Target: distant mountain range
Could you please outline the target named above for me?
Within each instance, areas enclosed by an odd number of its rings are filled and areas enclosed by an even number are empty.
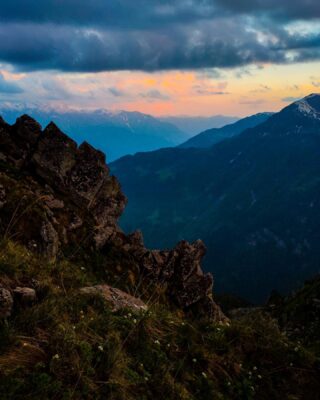
[[[203,239],[207,246],[206,268],[214,273],[217,291],[237,294],[256,302],[264,300],[273,288],[285,292],[298,286],[308,277],[320,272],[320,96],[315,94],[294,103],[268,118],[264,122],[233,137],[208,148],[174,148],[124,157],[111,165],[111,170],[119,179],[129,202],[121,224],[126,231],[141,228],[148,246],[166,248],[182,238],[191,240],[199,238]]]
[[[215,128],[207,130],[191,138],[187,141],[179,146],[185,148],[195,147],[198,148],[204,148],[209,147],[219,142],[237,135],[241,133],[248,128],[252,128],[266,121],[273,113],[260,113],[258,114],[244,118],[233,123],[219,128]]]
[[[220,128],[228,124],[236,122],[240,118],[232,116],[215,115],[209,117],[193,116],[181,116],[161,117],[159,118],[161,121],[173,124],[188,135],[190,137],[195,135],[206,130],[214,128]]]
[[[49,109],[25,108],[15,108],[1,107],[0,114],[8,122],[13,123],[20,114],[26,114],[30,115],[37,120],[45,127],[52,119],[60,126],[62,130],[68,134],[79,143],[85,140],[106,153],[109,161],[111,161],[125,155],[143,151],[149,151],[167,147],[175,146],[185,141],[189,136],[172,124],[168,122],[161,121],[151,116],[137,112],[129,112],[123,111],[115,112],[111,112],[104,110],[86,111],[80,110],[81,111],[70,110],[58,111]]]

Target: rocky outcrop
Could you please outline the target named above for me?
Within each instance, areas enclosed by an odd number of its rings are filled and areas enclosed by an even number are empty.
[[[42,211],[42,219],[40,235],[30,238],[33,247],[43,250],[50,260],[54,261],[59,250],[59,243],[75,242],[75,238],[86,236],[86,242],[89,247],[92,243],[96,248],[100,248],[119,231],[117,221],[125,206],[126,200],[121,191],[117,180],[110,174],[105,162],[105,155],[85,142],[79,148],[76,143],[61,131],[54,123],[50,123],[42,133],[39,123],[27,116],[23,116],[12,126],[0,120],[0,150],[1,158],[43,184],[36,191],[35,196],[39,199],[38,204]],[[79,232],[84,214],[90,221],[85,231]],[[0,188],[0,207],[5,203],[5,188],[2,184]],[[77,231],[72,235],[68,235],[68,231]],[[65,208],[64,197],[68,200]]]
[[[37,295],[35,289],[27,287],[22,287],[8,288],[0,287],[0,320],[10,317],[15,306],[15,309],[18,305],[23,307],[25,306],[29,306],[35,303],[37,299]]]
[[[200,306],[198,309],[215,320],[227,321],[220,309],[212,300],[213,278],[210,273],[205,274],[201,267],[201,261],[206,251],[204,244],[200,239],[193,243],[182,241],[172,250],[164,251],[145,249],[141,233],[136,232],[128,237],[130,244],[127,245],[127,250],[135,255],[140,261],[140,266],[142,271],[157,283],[166,286],[168,295],[172,300],[176,304],[183,309],[187,309],[195,305]]]
[[[27,115],[24,115],[17,119],[15,124],[11,126],[7,124],[1,118],[0,123],[0,150],[4,158],[9,160],[17,166],[22,167],[24,163],[30,155],[41,133],[41,125]]]
[[[31,158],[30,164],[35,170],[38,175],[60,192],[69,195],[75,204],[81,209],[86,209],[92,216],[95,222],[93,235],[96,247],[101,248],[112,235],[118,230],[117,225],[117,220],[123,211],[125,204],[125,198],[122,194],[118,183],[115,178],[109,175],[109,171],[105,163],[105,155],[85,142],[78,148],[76,143],[63,133],[59,129],[54,123],[50,123],[43,133],[40,137],[38,144]]]
[[[46,255],[49,261],[54,262],[59,248],[59,239],[58,234],[54,228],[51,222],[47,221],[43,221],[41,228],[40,234],[43,241],[44,249],[43,253]]]
[[[37,298],[36,292],[33,288],[25,287],[16,287],[13,292],[16,300],[22,305],[31,305],[36,302]]]
[[[116,311],[127,308],[135,312],[147,311],[148,307],[142,300],[136,297],[130,295],[118,289],[105,284],[106,285],[99,285],[80,289],[81,294],[88,296],[93,296],[100,295],[111,305],[112,311]]]
[[[111,176],[105,162],[105,155],[85,142],[79,146],[59,129],[54,123],[50,123],[43,131],[38,123],[28,116],[22,116],[12,127],[0,119],[0,192],[1,224],[4,234],[26,244],[29,249],[47,257],[50,262],[55,262],[64,249],[76,248],[76,253],[80,248],[89,251],[98,250],[103,254],[107,254],[106,249],[115,246],[130,258],[142,276],[165,288],[168,299],[177,306],[187,310],[195,308],[199,312],[217,320],[225,320],[222,314],[212,299],[213,280],[211,274],[204,274],[200,264],[205,252],[205,246],[200,240],[192,244],[182,241],[172,250],[165,251],[149,250],[144,247],[141,233],[137,232],[126,236],[120,229],[117,222],[126,204],[126,200],[115,177]],[[100,286],[90,290],[99,291],[121,303],[126,301],[125,296],[106,286]],[[127,299],[129,303],[134,299]]]
[[[13,306],[13,299],[11,294],[10,291],[2,287],[0,287],[0,320],[9,317],[11,314]]]

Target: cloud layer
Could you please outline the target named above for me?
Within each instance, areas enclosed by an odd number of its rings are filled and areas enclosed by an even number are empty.
[[[0,94],[18,94],[23,92],[23,90],[19,85],[14,82],[13,82],[6,80],[2,73],[0,71]]]
[[[0,26],[0,61],[12,64],[17,69],[26,71],[51,69],[70,72],[87,72],[129,70],[153,71],[179,69],[228,68],[263,63],[289,63],[305,61],[312,61],[320,59],[320,11],[319,0],[205,0],[89,0],[47,0],[43,2],[36,0],[4,0],[1,5]],[[313,29],[297,29],[296,23],[305,28],[311,24]]]

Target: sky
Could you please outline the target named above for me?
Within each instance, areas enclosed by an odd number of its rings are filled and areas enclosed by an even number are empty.
[[[320,0],[104,0],[2,0],[0,15],[0,107],[45,107],[62,110],[69,109],[98,109],[139,111],[157,116],[178,115],[210,116],[217,114],[243,116],[258,112],[279,110],[289,103],[308,94],[320,91]]]

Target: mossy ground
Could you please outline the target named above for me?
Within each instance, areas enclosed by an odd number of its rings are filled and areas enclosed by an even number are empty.
[[[289,340],[279,329],[274,319],[260,312],[224,326],[201,320],[187,318],[181,311],[171,310],[155,296],[143,299],[150,305],[149,311],[136,315],[129,310],[123,310],[113,313],[101,297],[82,297],[77,290],[81,287],[100,282],[103,277],[97,271],[105,256],[109,257],[108,264],[117,263],[111,252],[106,256],[95,255],[94,262],[86,264],[65,259],[50,264],[11,241],[4,241],[0,247],[0,283],[8,285],[32,285],[37,280],[38,301],[31,307],[16,307],[10,320],[1,322],[0,329],[0,399],[88,399],[137,400],[160,399],[174,400],[257,399],[319,399],[319,374],[317,357],[296,342]],[[136,290],[132,283],[131,292]]]

